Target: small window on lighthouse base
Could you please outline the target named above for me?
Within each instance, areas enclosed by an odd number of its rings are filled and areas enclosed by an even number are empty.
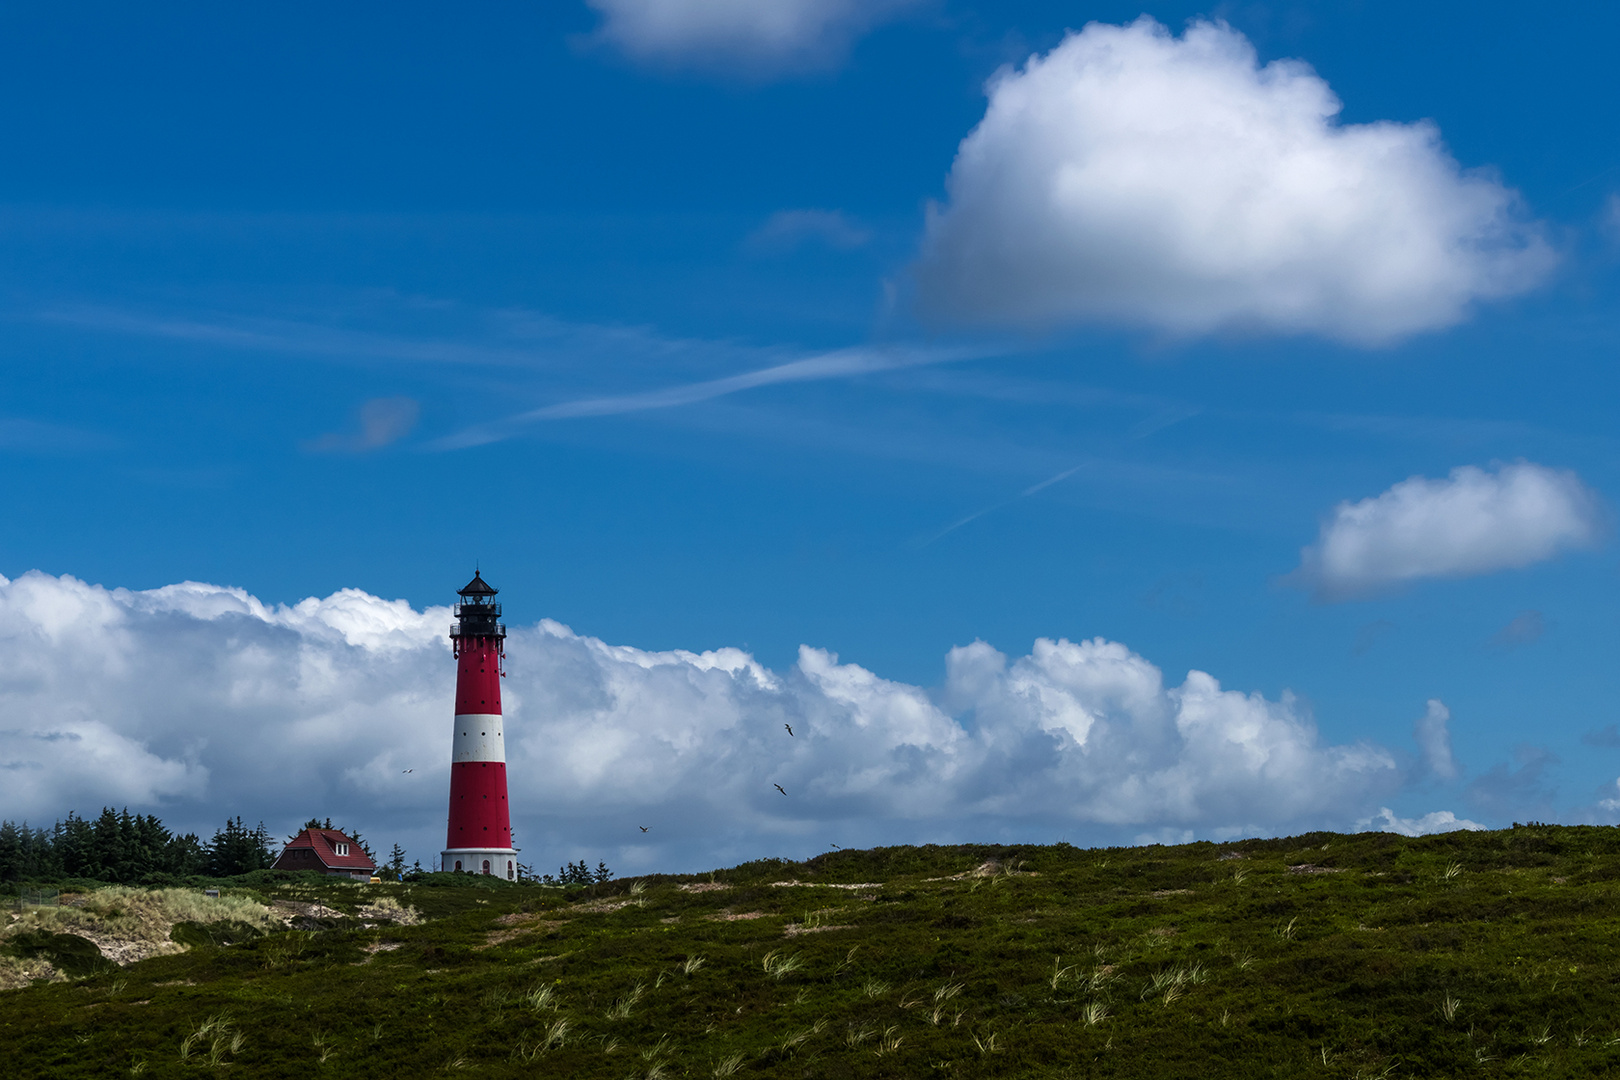
[[[483,860],[482,867],[482,872],[487,875],[491,872],[490,860]]]
[[[514,872],[513,863],[509,860],[507,868],[507,876],[509,880],[513,880],[515,876]]]
[[[462,863],[459,859],[455,863],[455,872],[462,872]]]

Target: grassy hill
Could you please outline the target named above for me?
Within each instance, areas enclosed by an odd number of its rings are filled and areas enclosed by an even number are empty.
[[[0,1043],[6,1076],[189,1076],[224,1069],[252,1077],[440,1074],[579,1077],[1544,1077],[1620,1075],[1620,829],[1520,825],[1510,830],[1409,839],[1385,834],[1314,834],[1286,839],[1101,850],[1068,847],[908,847],[832,853],[804,862],[762,861],[698,876],[658,876],[565,890],[494,882],[371,887],[303,881],[226,890],[232,914],[179,909],[169,937],[189,948],[114,968],[83,935],[105,933],[138,902],[131,891],[68,923],[30,914],[3,931],[11,966],[53,962],[83,974],[0,993]]]

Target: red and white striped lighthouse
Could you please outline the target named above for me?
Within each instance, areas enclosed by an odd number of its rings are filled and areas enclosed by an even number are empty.
[[[510,879],[516,878],[517,852],[512,846],[507,788],[500,685],[506,630],[500,621],[501,607],[493,601],[497,591],[476,575],[459,593],[462,602],[454,609],[458,621],[450,632],[457,664],[455,719],[446,851],[442,853],[441,870],[498,875]]]

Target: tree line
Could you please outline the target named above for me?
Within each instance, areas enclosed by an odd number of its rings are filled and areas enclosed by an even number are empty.
[[[121,884],[160,884],[170,880],[194,876],[227,877],[271,867],[276,857],[275,843],[263,823],[249,828],[240,816],[230,819],[205,843],[194,832],[181,835],[170,831],[155,815],[140,815],[107,807],[93,821],[72,812],[49,828],[31,827],[25,822],[0,821],[0,882],[78,878]]]
[[[205,843],[195,833],[178,834],[168,829],[156,815],[142,815],[105,807],[94,820],[72,813],[49,828],[32,827],[26,822],[0,821],[0,884],[71,879],[97,880],[113,884],[161,885],[196,876],[223,878],[271,868],[278,855],[277,845],[264,823],[249,828],[240,815],[229,819]],[[589,884],[610,880],[613,872],[601,861],[593,872],[583,859],[559,868],[557,876],[546,874],[535,879],[527,866],[521,868],[520,878],[550,885]],[[426,873],[419,862],[407,869],[405,851],[396,843],[385,860],[379,860],[369,844],[355,829],[339,828],[379,865],[378,872],[409,881]],[[334,829],[332,820],[311,818],[302,828]]]

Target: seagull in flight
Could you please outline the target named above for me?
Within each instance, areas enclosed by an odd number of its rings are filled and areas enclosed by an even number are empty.
[[[410,773],[414,772],[414,769],[408,769],[406,770],[402,770],[402,774],[405,773]]]
[[[787,795],[784,789],[778,784],[773,784],[774,787],[785,796]]]
[[[785,723],[784,726],[788,734],[793,738],[793,732],[790,724]]]
[[[647,833],[649,830],[649,828],[645,826],[638,826],[638,827],[642,833]]]

